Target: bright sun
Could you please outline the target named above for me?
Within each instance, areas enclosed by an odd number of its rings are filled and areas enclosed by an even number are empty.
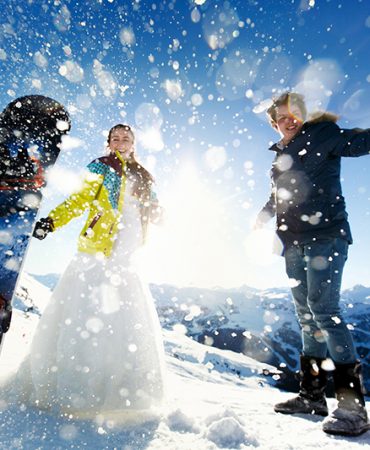
[[[168,283],[180,286],[215,287],[213,286],[232,287],[240,285],[247,280],[248,265],[253,257],[253,264],[265,264],[270,262],[271,256],[271,231],[265,230],[251,233],[244,242],[238,242],[234,235],[232,219],[227,210],[227,203],[215,192],[208,187],[192,164],[183,166],[167,194],[162,196],[160,200],[166,211],[163,225],[151,227],[147,244],[139,254],[140,265],[146,278],[156,283]]]

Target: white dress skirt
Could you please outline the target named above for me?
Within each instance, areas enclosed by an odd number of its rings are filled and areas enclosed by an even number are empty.
[[[41,318],[34,336],[30,352],[18,371],[16,383],[22,399],[44,409],[54,409],[71,414],[75,417],[90,418],[100,415],[135,419],[150,414],[162,402],[164,382],[164,355],[160,324],[149,289],[131,267],[130,260],[135,251],[142,243],[142,231],[138,201],[127,192],[125,196],[124,210],[113,252],[109,258],[98,258],[94,255],[79,252],[71,262],[59,282]]]

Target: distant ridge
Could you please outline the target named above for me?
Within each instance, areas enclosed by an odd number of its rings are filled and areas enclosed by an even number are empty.
[[[289,288],[281,288],[257,289],[244,285],[238,288],[229,288],[215,287],[211,289],[192,287],[178,287],[167,284],[151,284],[150,287],[163,328],[170,330],[175,326],[180,324],[185,327],[187,335],[199,342],[212,347],[235,352],[276,367],[283,372],[278,386],[290,390],[297,389],[297,380],[291,375],[296,373],[301,349],[301,333],[297,322]],[[367,332],[370,328],[370,287],[357,285],[342,291],[342,307],[347,323],[352,329],[358,353],[364,365],[364,379],[366,388],[370,391],[370,343]],[[39,299],[32,299],[32,278],[52,290],[61,275],[53,274],[35,275],[24,274],[18,290],[20,303],[27,303],[23,309],[27,309],[27,305],[32,304],[37,308]],[[25,302],[24,295],[19,295],[26,289],[30,294]]]
[[[61,275],[61,274],[54,273],[46,274],[30,274],[32,273],[28,274],[41,283],[45,286],[52,290],[54,289]]]

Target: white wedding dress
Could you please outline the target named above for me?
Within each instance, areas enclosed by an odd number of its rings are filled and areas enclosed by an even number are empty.
[[[22,364],[17,375],[16,385],[21,394],[22,400],[46,409],[54,409],[71,414],[75,417],[92,418],[98,415],[119,418],[144,416],[158,406],[163,398],[164,354],[159,320],[148,287],[144,285],[130,265],[130,259],[142,242],[142,232],[138,202],[130,193],[131,189],[127,186],[122,220],[112,255],[107,259],[79,252],[71,262],[59,282],[41,318],[32,343],[30,353]]]

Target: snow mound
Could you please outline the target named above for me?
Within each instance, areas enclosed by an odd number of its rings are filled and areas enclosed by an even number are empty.
[[[224,408],[205,418],[204,422],[207,427],[206,435],[207,439],[213,442],[221,448],[239,448],[242,444],[245,446],[259,446],[257,439],[253,436],[247,433],[246,424],[239,413],[239,415],[233,410],[228,408]]]
[[[209,440],[213,442],[221,448],[239,448],[242,444],[246,444],[247,438],[246,433],[241,424],[235,418],[231,417],[224,417],[211,424],[208,430],[206,435]],[[250,444],[254,445],[254,446],[258,445],[257,441],[252,438]]]
[[[170,430],[182,433],[199,433],[200,430],[198,426],[196,426],[194,418],[187,416],[184,412],[178,409],[168,415],[167,420],[167,424]]]

